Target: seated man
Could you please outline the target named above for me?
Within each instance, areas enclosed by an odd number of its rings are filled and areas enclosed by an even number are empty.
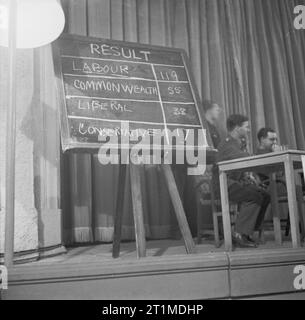
[[[258,141],[259,143],[256,154],[262,154],[271,152],[276,151],[278,147],[277,144],[278,139],[276,133],[273,129],[269,128],[262,128],[258,131],[257,135]]]
[[[261,128],[258,132],[257,136],[259,144],[257,150],[256,154],[263,154],[277,151],[281,151],[277,143],[278,139],[277,134],[272,128]],[[284,172],[276,172],[277,194],[279,196],[287,196],[287,192],[285,179]],[[268,170],[266,173],[262,172],[258,174],[260,181],[264,184],[267,189],[270,184],[268,173]],[[304,181],[302,176],[300,176],[300,180],[301,184],[296,184],[296,192],[298,200],[302,201],[303,195],[302,184]]]
[[[249,175],[239,172],[233,172],[228,175],[228,191],[230,200],[241,205],[239,214],[236,221],[236,231],[233,237],[233,242],[236,246],[243,247],[255,247],[257,246],[252,237],[253,232],[260,229],[262,223],[265,215],[266,210],[270,202],[270,195],[264,190],[258,187],[255,180]],[[249,156],[248,152],[242,150],[243,146],[243,141],[246,139],[249,132],[249,124],[247,116],[236,114],[230,116],[227,120],[227,124],[228,136],[222,141],[218,147],[218,151],[217,162],[222,161]]]
[[[279,150],[279,146],[277,144],[278,139],[277,137],[277,133],[271,128],[262,128],[258,131],[257,135],[258,141],[258,147],[256,153],[258,155],[277,151]],[[285,187],[285,184],[283,178],[282,180],[283,174],[283,172],[278,172],[277,174],[277,178],[278,186],[277,188],[279,193],[281,194],[286,192],[286,188],[284,188],[284,192],[283,190],[283,186]],[[263,185],[267,188],[270,182],[269,180],[268,171],[265,175],[264,172],[258,173],[259,178]]]
[[[216,125],[219,120],[220,115],[222,112],[222,108],[215,102],[211,100],[203,100],[203,107],[205,111],[205,117],[207,125],[207,129],[209,132],[212,142],[212,147],[216,150],[221,140],[220,135],[216,126]],[[206,168],[204,175],[196,175],[192,176],[193,183],[195,189],[199,190],[201,196],[199,197],[206,196],[209,192],[209,180],[213,177],[217,175],[218,180],[218,173],[215,163],[211,164],[209,163]],[[214,157],[213,161],[215,162],[216,160]]]

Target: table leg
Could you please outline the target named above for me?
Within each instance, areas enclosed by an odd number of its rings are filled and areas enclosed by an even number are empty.
[[[301,156],[302,164],[303,172],[304,182],[305,180],[305,155],[303,155]]]
[[[305,205],[303,197],[302,187],[302,183],[301,179],[300,172],[299,172],[295,174],[296,186],[297,186],[296,193],[298,207],[299,217],[301,229],[301,233],[302,237],[301,238],[301,242],[305,237]]]
[[[301,241],[305,236],[305,221],[304,219],[305,215],[304,213],[305,207],[302,194],[299,192],[298,191],[296,195],[297,197],[297,202],[299,215],[299,219],[301,231]]]
[[[270,185],[271,201],[271,205],[273,221],[275,240],[278,245],[281,245],[282,243],[281,225],[280,218],[280,212],[279,208],[277,191],[276,178],[276,174],[274,173],[270,175]]]
[[[298,210],[297,206],[296,191],[294,171],[292,159],[288,156],[284,163],[285,167],[285,173],[287,189],[288,197],[289,214],[290,220],[291,230],[292,242],[293,248],[298,248],[301,244],[300,240],[299,225]]]
[[[228,191],[227,180],[227,176],[225,172],[221,171],[220,172],[219,178],[220,184],[221,197],[222,215],[223,226],[225,245],[225,249],[228,251],[232,251],[232,242],[231,225],[230,221],[229,202]]]
[[[305,239],[305,207],[304,200],[305,200],[303,196],[303,191],[301,195],[302,204],[301,207],[302,205],[302,210],[301,215],[302,213],[303,227],[303,232],[302,237],[304,241]],[[302,162],[303,174],[304,184],[305,182],[305,155],[302,155],[301,158]],[[302,183],[301,184],[302,186]]]

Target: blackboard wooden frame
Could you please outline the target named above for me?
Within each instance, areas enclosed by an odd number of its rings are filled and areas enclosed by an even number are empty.
[[[52,45],[54,68],[56,79],[57,94],[59,106],[59,117],[61,133],[61,143],[63,151],[75,152],[96,153],[103,143],[86,142],[74,141],[71,137],[68,120],[65,91],[64,90],[64,85],[61,54],[58,39]],[[207,151],[215,151],[212,146],[211,138],[207,127],[203,109],[201,106],[199,95],[195,83],[194,79],[190,70],[190,64],[186,52],[182,49],[145,44],[115,40],[69,34],[63,34],[59,40],[65,40],[65,39],[78,41],[99,42],[104,41],[108,43],[110,42],[114,44],[127,46],[127,47],[143,49],[159,50],[163,52],[173,52],[181,55],[191,91],[197,113],[202,129],[206,129],[206,139],[208,146],[206,146]]]

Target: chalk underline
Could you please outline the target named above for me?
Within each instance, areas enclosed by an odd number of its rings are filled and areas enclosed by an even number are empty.
[[[93,99],[102,100],[121,101],[126,101],[141,102],[156,103],[160,103],[160,101],[158,100],[150,100],[132,99],[128,99],[118,98],[120,99],[112,98],[101,97],[87,96],[70,95],[66,95],[66,99],[77,98]],[[169,101],[163,101],[163,103],[168,104],[190,105],[195,105],[195,103],[193,102],[187,102]]]
[[[75,119],[94,120],[110,122],[126,122],[142,124],[157,125],[163,127],[164,127],[164,123],[142,121],[132,120],[123,120],[111,119],[99,118],[85,117],[68,115],[68,118]],[[180,126],[192,128],[193,127],[198,128],[202,128],[201,125],[187,124],[174,123],[170,123],[166,122],[167,125],[170,126]]]
[[[146,62],[142,62],[125,60],[115,59],[109,59],[93,57],[76,56],[70,55],[61,55],[61,57],[65,58],[88,59],[92,60],[111,61],[117,62],[132,63],[139,64],[154,65],[161,66],[172,67],[185,68],[185,66],[183,65],[177,65],[165,64]]]
[[[153,82],[158,81],[158,82],[173,83],[184,83],[188,84],[190,82],[186,81],[178,81],[162,80],[150,79],[134,77],[115,76],[108,76],[93,74],[77,74],[63,73],[64,76],[74,77],[72,76],[79,77],[98,78],[103,78],[115,80],[140,80]]]

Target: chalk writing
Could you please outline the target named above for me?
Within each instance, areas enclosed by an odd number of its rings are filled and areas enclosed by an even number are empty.
[[[125,83],[116,83],[112,81],[100,80],[87,80],[83,81],[77,79],[73,81],[73,85],[76,89],[80,89],[84,91],[92,90],[93,91],[109,91],[117,93],[123,92],[125,93],[129,93],[130,95],[135,94],[155,95],[156,96],[158,95],[157,88],[154,86],[133,85],[131,84],[129,85]]]
[[[186,58],[182,50],[111,40],[69,35],[64,35],[53,45],[55,60],[55,69],[62,98],[61,113],[62,142],[64,150],[81,146],[85,142],[88,149],[92,143],[92,148],[99,148],[99,136],[124,135],[139,137],[154,134],[155,130],[163,130],[179,128],[190,129],[202,129],[202,117],[198,106],[194,88],[189,77],[189,72],[185,62]],[[120,132],[121,122],[129,121],[130,132]]]
[[[150,51],[142,50],[137,50],[129,48],[114,46],[110,46],[106,44],[101,44],[91,43],[90,46],[90,50],[92,54],[96,54],[106,56],[122,57],[128,59],[143,60],[148,61],[149,59]]]
[[[99,63],[93,62],[92,63],[82,62],[72,61],[72,70],[75,71],[83,71],[84,73],[93,74],[95,73],[100,74],[106,75],[107,74],[118,75],[116,74],[123,75],[127,75],[129,74],[128,67],[127,65],[113,65],[115,64],[109,65],[110,64],[103,65]]]

